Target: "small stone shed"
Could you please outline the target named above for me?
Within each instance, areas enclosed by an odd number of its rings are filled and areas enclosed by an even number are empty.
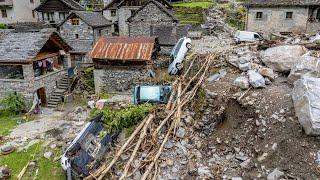
[[[32,102],[33,98],[36,92],[41,101],[44,106],[51,93],[55,88],[57,81],[66,73],[66,69],[70,63],[70,57],[67,53],[72,49],[59,35],[59,34],[52,29],[46,29],[36,32],[19,32],[8,30],[4,30],[0,31],[0,55],[1,53],[0,62],[0,99],[10,92],[14,92],[22,94],[27,102]]]
[[[179,25],[178,19],[173,15],[172,10],[167,7],[161,3],[155,0],[149,0],[140,7],[127,21],[129,25],[129,34],[131,37],[142,36],[157,36],[159,39],[159,43],[163,51],[167,48],[172,48],[181,37],[187,36],[188,32],[188,27]]]
[[[96,41],[98,39],[103,35],[107,36],[111,36],[112,32],[113,23],[105,18],[102,14],[102,12],[75,11],[74,11],[69,14],[69,16],[58,25],[58,29],[61,36],[71,45],[74,50],[70,52],[72,60],[80,63],[85,61],[85,55],[91,51],[93,45]]]
[[[283,34],[294,33],[315,33],[319,32],[320,28],[320,0],[259,0],[249,0],[246,4],[248,11],[247,10],[246,30],[250,31],[254,31],[262,33],[267,37],[272,33],[279,33]]]
[[[95,45],[90,54],[95,67],[94,72],[95,91],[97,94],[101,92],[130,92],[135,84],[146,82],[150,76],[149,77],[149,72],[153,67],[153,62],[156,58],[160,48],[156,37],[101,37]]]

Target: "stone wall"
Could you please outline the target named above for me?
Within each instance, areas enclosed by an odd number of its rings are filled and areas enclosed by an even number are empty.
[[[148,68],[126,67],[109,67],[111,68],[103,69],[95,69],[94,72],[95,93],[98,94],[101,92],[124,92],[128,93],[132,91],[133,87],[138,84],[142,84],[146,83],[149,77],[148,73],[149,69]]]
[[[267,37],[273,32],[298,32],[296,33],[306,32],[307,28],[308,12],[308,8],[302,7],[294,7],[290,8],[278,7],[273,8],[271,7],[269,8],[250,8],[248,11],[247,27],[246,27],[248,31],[254,31],[263,33]],[[293,12],[293,16],[292,19],[286,19],[286,12]],[[262,19],[257,19],[256,16],[257,12],[262,12],[263,14]]]
[[[145,35],[146,36],[150,36],[151,34],[151,27],[154,26],[175,26],[175,23],[173,19],[167,14],[154,4],[150,3],[138,12],[129,24],[130,34],[130,36],[141,36]]]
[[[71,19],[66,20],[60,28],[60,32],[61,36],[65,39],[76,39],[75,33],[76,34],[78,34],[80,40],[94,40],[93,38],[94,33],[93,29],[80,19],[79,21],[79,25],[72,25],[71,20]]]
[[[7,16],[8,17],[4,18],[0,15],[0,22],[3,23],[8,24],[8,23],[27,22],[37,22],[37,13],[36,15],[35,11],[33,15],[33,10],[38,6],[40,5],[40,0],[34,0],[32,4],[30,1],[31,0],[12,0],[13,5],[12,9],[10,6],[9,8],[1,7],[7,10]]]
[[[25,99],[28,105],[29,104],[31,103],[33,99],[33,94],[39,89],[43,87],[45,87],[47,100],[49,100],[48,99],[55,88],[57,82],[66,71],[62,70],[50,73],[49,74],[38,77],[35,78],[32,64],[28,65],[23,65],[23,70],[24,78],[23,80],[13,79],[0,79],[0,98],[2,98],[8,94],[6,93],[15,92],[16,92],[24,96]]]

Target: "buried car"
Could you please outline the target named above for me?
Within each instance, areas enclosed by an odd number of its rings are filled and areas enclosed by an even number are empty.
[[[174,47],[170,55],[170,60],[169,64],[168,73],[171,75],[176,75],[183,67],[183,61],[187,53],[192,47],[191,43],[191,39],[186,37],[184,37],[180,39]]]
[[[159,85],[161,86],[136,86],[134,89],[134,94],[133,92],[134,100],[134,104],[151,103],[167,103],[170,97],[171,92],[172,88],[171,86],[163,86]]]
[[[117,133],[112,135],[108,134],[105,130],[101,120],[102,115],[99,115],[85,126],[82,130],[72,142],[65,152],[61,158],[61,165],[63,169],[67,172],[68,179],[81,179],[88,176],[93,171],[99,168],[101,164],[101,160],[102,160],[106,152],[110,149],[112,140],[116,137]]]

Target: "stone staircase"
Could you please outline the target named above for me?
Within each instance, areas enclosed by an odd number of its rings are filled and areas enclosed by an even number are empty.
[[[47,104],[47,107],[50,108],[57,108],[58,104],[61,103],[65,92],[67,92],[69,87],[69,82],[71,81],[68,76],[67,74],[64,74],[60,80],[59,80],[56,88],[55,89],[52,93]]]

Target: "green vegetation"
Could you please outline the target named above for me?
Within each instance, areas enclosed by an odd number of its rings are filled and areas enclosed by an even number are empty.
[[[0,23],[0,29],[7,29],[7,25],[2,23]]]
[[[94,90],[94,75],[93,73],[94,67],[90,67],[86,69],[83,72],[82,80],[84,84],[88,90]]]
[[[174,8],[174,14],[180,21],[180,23],[185,24],[199,25],[200,24],[204,22],[203,15],[204,10],[209,8],[214,4],[211,2],[205,1],[207,2],[189,2],[185,3],[183,2],[179,3],[175,3],[173,4]]]
[[[228,4],[219,5],[219,7],[218,8],[227,16],[225,21],[228,24],[232,27],[239,30],[244,30],[245,26],[246,10],[246,8],[242,6],[236,6],[232,3],[226,3]]]
[[[0,136],[5,136],[9,134],[10,130],[16,127],[17,125],[17,121],[22,120],[22,117],[20,116],[12,116],[4,115],[0,115]]]
[[[10,130],[16,127],[19,120],[21,122],[27,120],[26,117],[24,120],[21,115],[25,108],[25,104],[24,99],[21,95],[14,93],[10,93],[4,98],[0,100],[0,136],[4,136],[9,134]]]
[[[197,7],[204,8],[208,8],[213,4],[212,0],[210,3],[210,1],[208,2],[190,2],[184,3],[186,2],[173,3],[172,5],[175,7],[182,7],[193,8]]]
[[[49,160],[43,157],[44,151],[45,153],[45,149],[46,148],[42,147],[42,142],[35,144],[30,147],[25,151],[17,152],[4,156],[0,156],[0,165],[7,165],[11,172],[11,179],[16,179],[16,178],[22,169],[27,165],[28,161],[34,161],[36,162],[36,166],[32,168],[28,168],[28,169],[23,179],[33,179],[33,178],[36,174],[36,169],[38,169],[38,174],[37,179],[41,179],[60,180],[65,179],[63,170],[60,166],[59,161]],[[54,152],[56,158],[60,155],[60,151],[55,151],[57,152]]]
[[[0,101],[1,107],[0,111],[0,115],[3,114],[8,114],[15,115],[19,114],[23,112],[26,106],[25,105],[24,99],[20,94],[14,93],[9,93],[6,97],[1,100]]]
[[[140,121],[146,117],[146,115],[154,108],[149,104],[142,104],[144,105],[134,106],[129,106],[128,108],[120,110],[113,110],[108,107],[105,107],[105,108],[101,110],[95,109],[91,112],[90,117],[92,118],[102,113],[102,120],[105,125],[107,131],[110,133],[123,130],[125,128],[129,128],[135,125]]]

